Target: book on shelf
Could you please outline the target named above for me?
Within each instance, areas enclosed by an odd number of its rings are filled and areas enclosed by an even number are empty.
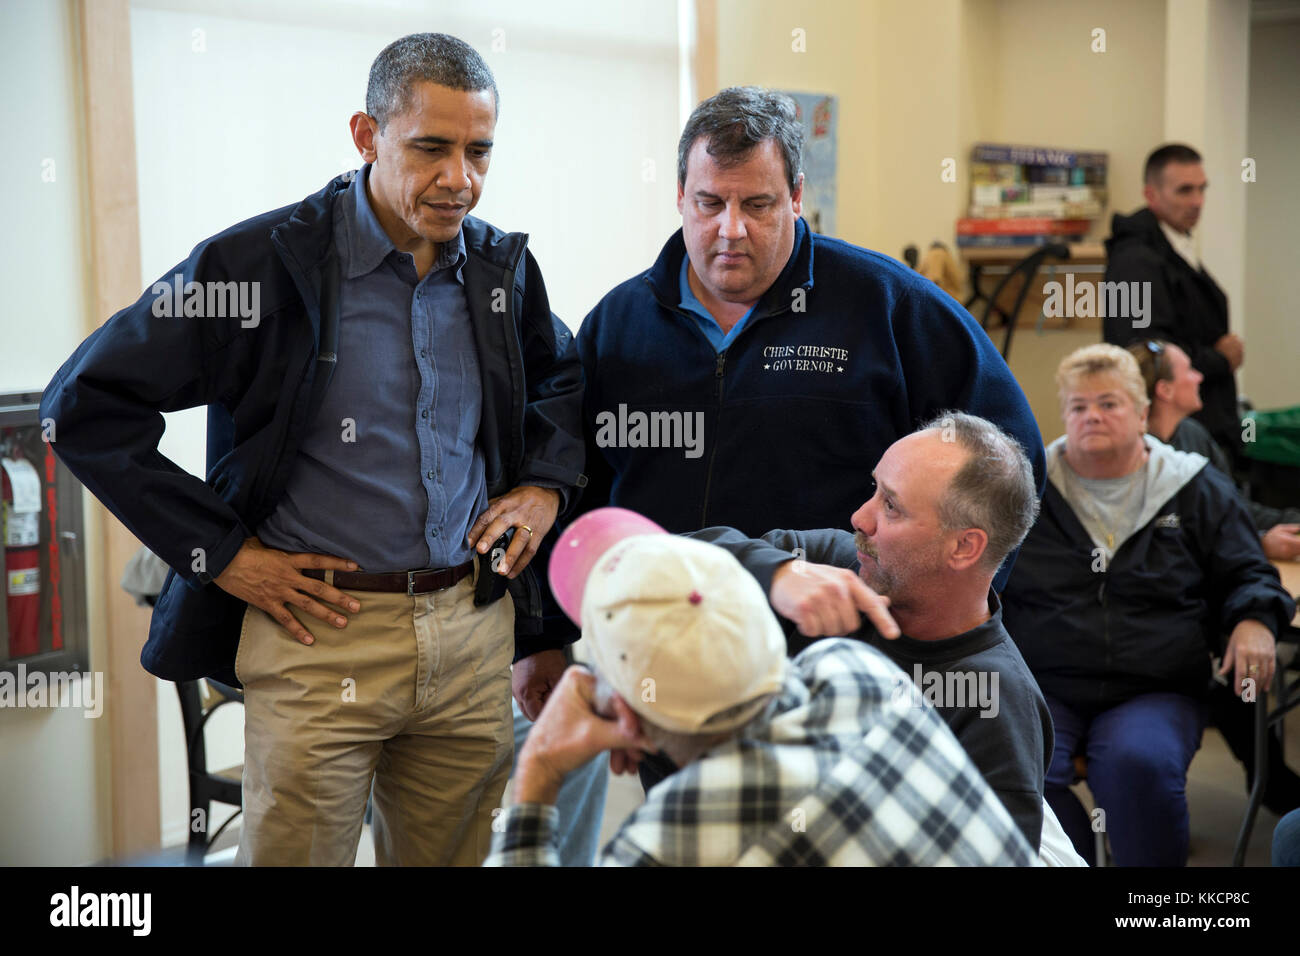
[[[1056,242],[1067,243],[1080,242],[1084,237],[1083,233],[1071,234],[968,234],[957,236],[957,247],[962,248],[970,248],[1033,247]]]
[[[1029,202],[1046,202],[1079,203],[1091,201],[1105,196],[1105,187],[1089,186],[1030,184],[1029,189]]]
[[[1096,219],[1104,214],[1107,197],[1106,184],[1108,157],[1104,152],[1060,149],[1056,148],[982,143],[973,146],[971,160],[971,199],[968,218],[996,220],[1023,217],[1065,219]]]
[[[956,229],[958,236],[967,235],[993,234],[1002,235],[1084,235],[1091,226],[1091,221],[1085,218],[1061,219],[1042,217],[1020,217],[1000,219],[980,218],[966,218],[958,220]]]
[[[1094,200],[1089,202],[1029,202],[992,205],[973,205],[967,210],[969,218],[976,219],[1042,218],[1067,219],[1096,219],[1101,217],[1105,208],[1101,201]]]
[[[1077,168],[1086,167],[1100,167],[1104,169],[1108,164],[1108,153],[1097,151],[1069,150],[1051,147],[1044,147],[980,143],[974,145],[971,159],[975,162],[1031,166]]]

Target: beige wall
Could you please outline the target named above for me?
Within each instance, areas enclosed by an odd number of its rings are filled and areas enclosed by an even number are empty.
[[[872,143],[879,175],[869,235],[873,247],[897,258],[909,242],[924,250],[935,238],[953,246],[953,223],[965,205],[969,189],[965,166],[969,145],[961,141],[962,72],[962,0],[921,0],[911,3],[877,3],[872,57],[879,108]],[[945,159],[955,160],[957,182],[943,182],[942,165]]]
[[[839,97],[838,214],[839,234],[847,240],[871,246],[873,224],[879,221],[876,199],[879,172],[876,131],[879,123],[874,69],[875,3],[812,2],[795,6],[783,0],[717,0],[717,83],[719,88],[750,83],[787,90],[833,93]],[[806,52],[792,51],[792,30],[805,30]],[[701,89],[698,97],[705,98],[717,90]]]
[[[1261,408],[1300,402],[1291,368],[1300,352],[1300,335],[1284,276],[1294,268],[1294,224],[1300,217],[1300,196],[1290,172],[1300,146],[1295,104],[1300,98],[1300,24],[1296,20],[1250,24],[1248,0],[1099,0],[1085,5],[1068,0],[860,0],[816,0],[796,6],[777,0],[717,0],[717,86],[745,83],[834,94],[840,98],[839,233],[848,240],[897,257],[908,242],[953,241],[953,220],[961,215],[968,197],[967,158],[975,141],[1029,142],[1109,152],[1109,209],[1091,233],[1098,240],[1109,234],[1110,213],[1131,212],[1143,206],[1141,175],[1146,154],[1161,142],[1183,138],[1203,152],[1212,186],[1200,232],[1201,256],[1230,297],[1233,326],[1248,338],[1248,359],[1241,378],[1245,390]],[[1088,333],[1020,331],[1010,361],[1048,438],[1060,432],[1050,373],[1060,358],[1089,339]],[[941,183],[938,164],[945,155],[958,158],[958,183]],[[1248,155],[1258,160],[1259,182],[1241,183],[1241,160]],[[807,52],[790,49],[794,29],[805,30]],[[1094,28],[1105,29],[1106,52],[1092,52]]]
[[[1241,160],[1247,153],[1247,114],[1249,63],[1249,0],[1171,0],[1168,8],[1167,29],[1169,59],[1166,74],[1165,140],[1187,142],[1202,154],[1209,187],[1203,212],[1195,233],[1203,263],[1227,296],[1233,330],[1248,337],[1244,307],[1247,186],[1241,180]]]
[[[1141,194],[1141,171],[1146,156],[1163,138],[1165,55],[1165,3],[1161,0],[1093,0],[1085,5],[1067,0],[1001,0],[993,5],[999,66],[991,124],[978,135],[996,142],[1024,142],[1105,151],[1111,155],[1108,183],[1111,194],[1109,211],[1130,212],[1144,204]],[[1105,29],[1106,52],[1094,53],[1091,49],[1093,28]],[[1099,237],[1109,233],[1109,216],[1093,230]]]
[[[1015,142],[1103,150],[1111,155],[1111,208],[1129,212],[1141,205],[1141,168],[1146,155],[1164,135],[1164,0],[1102,0],[1085,6],[1065,0],[867,0],[852,3],[824,0],[794,6],[777,0],[718,0],[718,86],[744,83],[836,94],[839,98],[839,231],[842,238],[897,257],[908,242],[924,248],[935,238],[954,246],[954,220],[963,214],[969,198],[968,156],[976,141]],[[1050,374],[1060,357],[1097,336],[1022,330],[1012,351],[1012,364],[1048,438],[1060,431]],[[957,159],[957,183],[943,183],[939,172],[944,157]],[[1092,29],[1106,29],[1106,52],[1092,53]],[[792,52],[791,31],[805,29],[807,53]],[[1109,215],[1093,229],[1098,238],[1109,232]]]
[[[1239,300],[1236,311],[1245,313],[1247,355],[1240,382],[1258,408],[1272,408],[1300,404],[1296,367],[1300,355],[1300,306],[1294,293],[1297,248],[1296,225],[1300,220],[1300,193],[1297,189],[1296,157],[1300,155],[1300,120],[1296,116],[1300,98],[1300,20],[1255,24],[1250,37],[1251,50],[1247,155],[1257,162],[1257,182],[1243,185],[1247,196],[1244,311]]]
[[[718,0],[718,86],[746,83],[834,94],[840,97],[839,216],[841,237],[898,257],[906,242],[953,241],[953,226],[968,201],[967,159],[971,145],[978,140],[1038,143],[1110,152],[1112,207],[1128,211],[1142,205],[1140,175],[1144,156],[1163,136],[1165,4],[1160,0],[1099,0],[1085,6],[1066,0],[865,0],[853,3],[820,0],[795,6],[780,0]],[[942,183],[939,165],[945,156],[957,159],[958,183]],[[1091,52],[1093,27],[1107,29],[1107,52]],[[791,51],[791,33],[796,27],[806,31],[806,53]]]
[[[1146,155],[1163,139],[1165,59],[1165,3],[1161,0],[1103,0],[1083,5],[1063,0],[994,0],[967,5],[967,15],[980,21],[980,29],[992,35],[994,69],[978,69],[976,77],[990,106],[973,139],[1099,150],[1109,153],[1107,214],[1095,222],[1090,237],[1100,240],[1109,234],[1111,214],[1131,212],[1142,206],[1141,174]],[[1045,442],[1056,438],[1062,431],[1054,382],[1055,367],[1067,353],[1100,339],[1097,331],[1050,330],[1040,334],[1024,327],[1016,333],[1009,364],[1029,399]],[[1105,52],[1093,52],[1093,29],[1105,29]]]
[[[1003,72],[999,9],[1001,0],[965,0],[961,6],[960,70],[957,92],[960,100],[959,121],[960,125],[959,186],[954,216],[963,216],[969,199],[969,179],[965,159],[974,143],[991,137],[989,133],[1000,122],[1001,106],[1001,79]]]

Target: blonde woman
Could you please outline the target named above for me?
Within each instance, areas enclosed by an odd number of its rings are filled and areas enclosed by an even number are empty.
[[[1273,676],[1275,635],[1294,614],[1294,605],[1262,551],[1250,517],[1230,481],[1197,455],[1178,452],[1146,434],[1148,398],[1134,357],[1120,347],[1098,344],[1073,352],[1058,367],[1057,384],[1066,434],[1048,446],[1048,482],[1039,519],[1027,537],[1003,597],[1006,624],[1045,695],[1055,728],[1055,748],[1046,779],[1046,797],[1081,856],[1092,857],[1093,822],[1070,791],[1076,755],[1086,756],[1089,787],[1102,811],[1116,862],[1121,865],[1184,866],[1188,851],[1187,768],[1201,741],[1212,654],[1223,653],[1223,668],[1237,693],[1267,688]]]

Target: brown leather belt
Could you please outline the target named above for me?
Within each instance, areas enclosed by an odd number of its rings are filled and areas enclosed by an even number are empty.
[[[456,567],[402,572],[378,573],[333,571],[333,586],[343,590],[353,590],[404,593],[410,595],[421,594],[450,588],[472,573],[474,562],[472,560]],[[322,581],[326,580],[325,571],[317,569],[306,569],[301,572],[306,576]]]

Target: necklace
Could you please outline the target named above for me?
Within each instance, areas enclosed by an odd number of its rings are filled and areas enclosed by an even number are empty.
[[[1071,502],[1092,537],[1105,542],[1105,548],[1109,555],[1114,555],[1118,536],[1121,544],[1132,534],[1134,524],[1144,509],[1147,483],[1145,469],[1140,470],[1119,479],[1084,479],[1074,474],[1075,493]]]

